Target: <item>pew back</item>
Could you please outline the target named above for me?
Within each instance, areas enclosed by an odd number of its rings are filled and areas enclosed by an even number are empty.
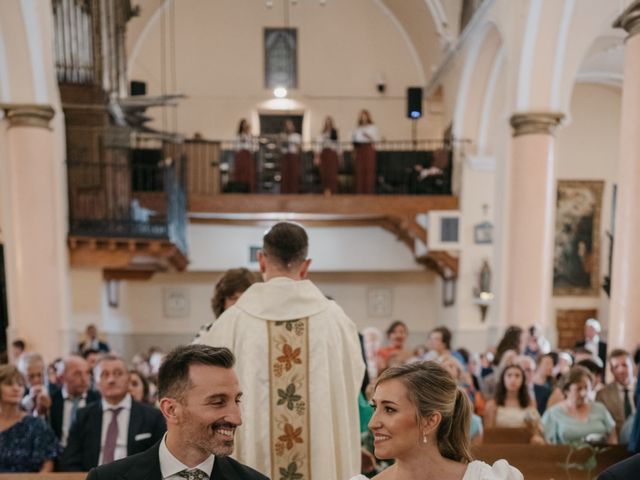
[[[591,473],[577,469],[566,470],[567,463],[584,464],[590,455],[590,451],[586,449],[577,451],[570,456],[570,447],[565,445],[486,444],[473,447],[472,452],[475,459],[491,464],[500,459],[505,459],[512,465],[519,469],[527,480],[585,480],[593,478],[609,466],[626,458],[630,455],[625,446],[611,446],[605,451],[597,455],[597,465]]]

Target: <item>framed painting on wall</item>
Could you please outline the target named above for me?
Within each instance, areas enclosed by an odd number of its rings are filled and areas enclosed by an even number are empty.
[[[604,181],[558,181],[554,243],[553,284],[553,292],[555,296],[597,296],[599,292],[600,238],[600,221]]]

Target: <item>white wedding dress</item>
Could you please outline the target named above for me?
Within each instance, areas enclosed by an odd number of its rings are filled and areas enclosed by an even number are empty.
[[[521,472],[513,466],[510,466],[506,460],[497,460],[492,466],[480,461],[473,461],[469,463],[462,480],[523,480],[524,478]],[[351,480],[368,480],[366,476],[360,475],[352,478]]]

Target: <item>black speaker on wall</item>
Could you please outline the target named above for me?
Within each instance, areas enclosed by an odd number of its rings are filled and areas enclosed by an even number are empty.
[[[130,95],[133,96],[142,96],[146,95],[146,83],[147,82],[131,80],[133,81],[130,81]]]
[[[423,91],[422,87],[409,87],[407,90],[407,117],[413,119],[419,119],[422,115],[422,103]]]

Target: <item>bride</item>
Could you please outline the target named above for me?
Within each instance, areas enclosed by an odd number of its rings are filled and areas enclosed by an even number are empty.
[[[471,461],[470,444],[468,433],[471,413],[470,403],[464,392],[458,388],[450,374],[435,362],[424,362],[389,368],[382,373],[377,382],[372,402],[374,413],[368,425],[374,436],[375,457],[382,459],[395,459],[395,464],[375,476],[373,480],[523,480],[523,475],[504,460],[499,460],[492,466],[480,461]],[[368,480],[360,475],[350,480]]]

